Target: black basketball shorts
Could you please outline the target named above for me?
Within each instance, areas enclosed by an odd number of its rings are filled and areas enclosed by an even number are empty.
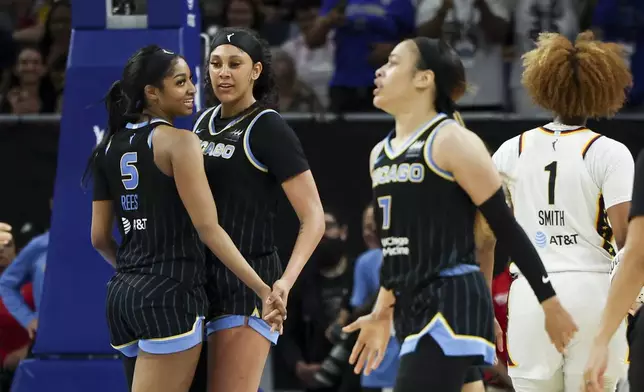
[[[204,287],[185,289],[180,283],[169,278],[151,275],[118,274],[109,281],[107,290],[106,313],[110,334],[111,345],[127,357],[136,357],[139,349],[152,354],[168,354],[186,350],[197,345],[203,341],[204,333],[204,319],[209,305]]]
[[[276,345],[279,333],[270,331],[270,326],[261,319],[262,301],[254,292],[241,281],[222,263],[211,254],[207,259],[208,267],[208,281],[206,285],[206,290],[210,305],[208,320],[206,330],[208,335],[221,330],[247,325],[263,336],[272,343]],[[247,259],[252,268],[257,272],[264,282],[270,286],[281,277],[283,270],[277,251],[259,257]]]

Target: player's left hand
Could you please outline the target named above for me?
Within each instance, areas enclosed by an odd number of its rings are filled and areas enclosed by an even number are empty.
[[[582,386],[582,392],[604,392],[604,374],[606,370],[608,359],[608,345],[606,344],[595,342],[592,347],[586,366],[584,373],[584,383]]]
[[[286,309],[281,298],[279,296],[275,296],[271,294],[263,301],[262,310],[262,319],[266,322],[271,326],[271,333],[276,331],[280,333],[280,336],[283,332],[283,323],[286,317]]]
[[[276,298],[280,298],[283,305],[283,313],[280,308],[280,312],[284,316],[284,320],[286,320],[286,310],[288,298],[292,284],[284,279],[278,279],[273,285],[272,292],[270,296],[267,301],[267,304],[271,304],[272,300]]]
[[[343,328],[343,332],[350,333],[360,330],[358,338],[354,346],[349,359],[349,363],[355,366],[354,373],[359,374],[364,370],[364,374],[368,375],[380,365],[386,351],[390,336],[391,330],[392,316],[386,315],[379,315],[373,313],[359,318],[357,320]]]

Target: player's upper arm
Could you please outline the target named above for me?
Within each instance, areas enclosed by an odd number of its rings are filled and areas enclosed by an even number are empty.
[[[300,141],[293,130],[279,114],[273,111],[266,111],[259,115],[252,127],[246,131],[244,143],[245,152],[250,162],[259,170],[268,172],[275,176],[280,184],[287,180],[310,169]]]
[[[602,136],[594,142],[587,151],[585,158],[591,176],[601,190],[604,199],[604,203],[618,248],[622,248],[625,242],[628,223],[628,215],[633,191],[634,161],[630,151],[623,144],[611,139]]]
[[[111,194],[109,190],[109,184],[107,178],[105,167],[105,151],[97,151],[93,163],[92,170],[93,192],[93,201],[112,200]]]
[[[95,249],[101,250],[108,249],[113,240],[113,236],[112,234],[114,218],[113,203],[111,200],[95,200],[92,204],[91,240],[92,244]]]
[[[218,224],[218,219],[215,202],[207,180],[199,137],[196,134],[181,130],[174,130],[173,135],[173,142],[169,152],[174,180],[180,197],[197,231],[201,233],[207,228]]]
[[[433,160],[438,167],[450,174],[453,178],[466,192],[470,197],[475,205],[479,206],[485,202],[501,188],[501,178],[493,162],[485,145],[477,135],[453,122],[451,122],[433,132],[438,132],[434,139],[431,151]]]
[[[504,142],[496,151],[492,156],[492,159],[498,171],[508,176],[510,176],[516,165],[519,157],[519,146],[520,136],[516,136]]]

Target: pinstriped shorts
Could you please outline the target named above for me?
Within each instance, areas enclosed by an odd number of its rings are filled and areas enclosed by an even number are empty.
[[[109,281],[107,290],[106,311],[111,345],[128,357],[135,356],[139,348],[154,354],[165,354],[182,351],[197,345],[203,338],[203,321],[209,304],[203,287],[187,290],[176,281],[163,276],[128,274],[118,274]]]

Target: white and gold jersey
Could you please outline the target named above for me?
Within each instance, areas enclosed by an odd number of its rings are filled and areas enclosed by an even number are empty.
[[[532,240],[548,272],[583,271],[608,273],[612,259],[616,253],[612,230],[606,212],[608,208],[631,200],[634,171],[634,162],[631,153],[623,144],[583,127],[552,123],[530,130],[505,142],[493,156],[496,168],[508,178],[508,186],[516,219]],[[510,271],[519,272],[513,264]]]

